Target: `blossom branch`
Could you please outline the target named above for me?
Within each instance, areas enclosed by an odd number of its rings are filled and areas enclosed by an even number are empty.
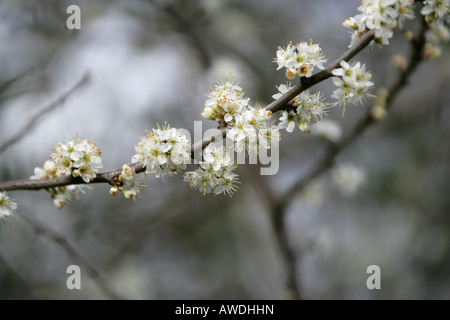
[[[329,65],[330,66],[314,75],[309,78],[302,77],[300,82],[279,98],[268,105],[266,109],[274,113],[274,112],[285,109],[289,102],[290,101],[302,92],[311,87],[333,76],[332,71],[338,67],[339,67],[341,61],[348,61],[354,57],[358,53],[366,47],[374,38],[374,34],[373,30],[367,32],[362,36],[356,44],[349,49],[337,59]]]
[[[301,295],[297,273],[298,256],[292,249],[289,243],[289,239],[285,223],[285,216],[287,212],[287,207],[295,196],[319,176],[329,170],[332,166],[335,159],[340,152],[371,126],[377,122],[369,109],[364,117],[360,120],[349,134],[338,143],[333,143],[329,142],[326,147],[323,156],[316,163],[315,167],[305,176],[292,186],[286,193],[275,200],[271,200],[272,205],[271,209],[273,228],[281,251],[287,264],[286,277],[286,286],[293,299],[299,299]],[[411,40],[412,48],[408,65],[400,74],[397,80],[391,88],[385,102],[385,109],[388,110],[393,107],[393,102],[400,92],[406,85],[411,75],[423,59],[423,52],[425,44],[425,32],[428,28],[424,22],[421,31],[417,37]],[[259,187],[268,187],[263,184]]]
[[[331,63],[329,67],[314,75],[307,79],[301,77],[302,81],[295,86],[285,94],[268,105],[265,109],[274,112],[281,110],[287,107],[290,100],[303,91],[318,83],[332,77],[332,70],[338,66],[342,60],[347,61],[354,57],[359,52],[363,49],[373,40],[374,36],[373,31],[369,31],[362,35],[357,43],[349,49],[340,57]],[[64,176],[56,178],[39,180],[28,179],[9,181],[0,183],[0,191],[26,190],[38,190],[85,183],[80,177]],[[205,148],[209,143],[226,137],[226,128],[220,128],[221,137],[218,135],[194,143],[191,148],[191,157],[194,158],[196,153]],[[107,183],[111,184],[114,178],[118,177],[121,172],[120,168],[115,170],[99,174],[89,183]],[[145,168],[140,164],[134,164],[133,167],[136,173],[144,172]]]
[[[325,149],[324,155],[317,162],[313,169],[308,171],[308,174],[301,179],[292,187],[279,199],[279,203],[285,205],[300,191],[312,181],[330,168],[337,155],[348,145],[358,137],[373,124],[377,123],[378,120],[372,116],[371,109],[368,109],[366,115],[356,124],[351,132],[344,138],[340,141],[335,143],[329,141]],[[425,32],[427,28],[426,24],[424,23],[419,35],[411,41],[412,48],[408,65],[399,75],[397,80],[389,90],[385,103],[385,107],[386,111],[392,108],[393,102],[400,92],[406,85],[411,75],[423,59],[423,51],[425,44]]]

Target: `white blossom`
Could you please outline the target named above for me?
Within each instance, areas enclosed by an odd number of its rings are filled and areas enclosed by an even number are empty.
[[[449,14],[450,1],[448,0],[425,0],[424,2],[424,6],[421,10],[421,14],[425,16],[427,16],[427,21],[430,21],[429,22],[438,20],[443,21],[445,17]]]
[[[353,30],[351,33],[351,42],[349,46],[350,47],[352,47],[360,37],[366,30],[366,23],[365,25],[366,16],[363,14],[358,14],[358,15],[346,19],[343,24],[344,26]]]
[[[289,91],[292,87],[291,83],[288,82],[287,84],[282,84],[278,86],[277,87],[277,88],[279,92],[276,94],[272,95],[273,99],[278,99],[280,98]]]
[[[365,65],[358,62],[354,63],[351,65],[344,61],[340,61],[341,68],[333,69],[332,74],[334,75],[333,82],[338,88],[333,93],[332,97],[338,100],[337,104],[341,104],[345,106],[349,103],[359,103],[361,104],[366,97],[371,96],[368,92],[368,89],[374,84],[371,81],[371,74],[366,69]]]
[[[49,160],[45,161],[43,167],[35,167],[34,174],[29,178],[34,180],[51,179],[60,177],[71,174],[74,178],[80,176],[84,182],[88,183],[96,177],[96,173],[102,166],[101,152],[95,144],[88,140],[83,138],[81,140],[78,136],[68,141],[64,141],[60,143],[54,148]],[[84,192],[87,187],[82,185],[69,185],[46,189],[50,194],[56,208],[60,209]]]
[[[287,78],[292,79],[297,75],[306,77],[310,77],[315,67],[321,69],[325,68],[322,64],[326,62],[325,55],[318,44],[313,44],[311,40],[309,43],[303,42],[294,45],[289,42],[286,48],[278,47],[275,60],[278,65],[277,69],[286,68],[286,74]]]
[[[53,154],[50,156],[54,163],[59,176],[71,174],[75,177],[80,176],[87,184],[96,177],[96,174],[100,168],[102,168],[101,150],[96,145],[96,144],[86,139],[81,139],[77,137],[67,142],[64,141],[59,143],[57,147],[53,149]]]
[[[46,189],[50,194],[54,204],[56,208],[60,209],[66,205],[72,200],[76,198],[81,194],[84,193],[87,186],[81,185],[67,185],[69,186],[64,186]],[[51,179],[63,176],[66,173],[56,166],[55,162],[50,160],[46,160],[42,168],[40,167],[34,167],[34,174],[29,178],[35,180]]]
[[[389,39],[393,36],[393,32],[397,25],[402,27],[405,19],[414,19],[414,14],[413,10],[414,0],[361,0],[361,4],[358,9],[361,13],[353,17],[346,19],[343,24],[346,27],[352,29],[351,42],[349,47],[353,46],[357,39],[367,30],[374,30],[375,38],[375,42],[381,45],[389,45]]]
[[[272,117],[272,112],[258,106],[254,107],[249,104],[250,100],[246,97],[241,87],[229,81],[216,85],[209,95],[202,113],[202,116],[206,118],[219,121],[221,126],[230,126],[226,136],[234,142],[234,148],[238,153],[246,149],[250,153],[259,151],[259,143],[258,138],[260,130],[266,130],[269,126],[269,122]],[[267,148],[271,146],[266,140],[263,145]]]
[[[326,113],[329,105],[324,102],[323,95],[320,93],[312,93],[311,90],[306,90],[290,101],[291,110],[283,111],[281,116],[279,119],[278,129],[286,129],[286,131],[290,133],[297,129],[309,133],[311,125],[321,120]],[[280,85],[278,88],[280,93],[272,96],[275,98],[279,98],[290,89],[290,84],[286,85]]]
[[[296,127],[297,128],[299,125],[299,116],[292,110],[288,111],[283,111],[281,116],[279,119],[278,129],[286,129],[287,133],[292,133]]]
[[[188,184],[190,188],[200,191],[204,195],[207,193],[213,193],[214,195],[225,194],[231,195],[237,190],[238,176],[234,171],[236,167],[229,156],[223,148],[218,148],[211,142],[204,150],[203,160],[195,171],[189,171],[184,174],[183,178]]]
[[[216,85],[212,91],[208,94],[208,98],[205,103],[205,107],[201,113],[202,117],[212,120],[218,120],[223,119],[227,122],[231,122],[236,115],[246,108],[249,102],[249,98],[245,97],[245,94],[239,86],[229,81]]]
[[[245,110],[235,117],[235,121],[231,124],[232,128],[227,133],[227,137],[235,142],[235,150],[240,153],[243,149],[247,149],[250,152],[258,152],[259,145],[258,138],[260,130],[268,128],[268,123],[272,116],[272,112],[260,107],[254,108],[250,106]]]
[[[400,28],[403,28],[404,21],[407,19],[410,20],[414,19],[415,17],[413,9],[414,9],[414,0],[397,0],[397,3],[396,8],[398,12],[398,19],[397,17],[398,24]]]
[[[134,163],[140,163],[144,165],[147,174],[155,174],[156,177],[174,174],[186,168],[186,164],[190,161],[190,143],[187,137],[178,130],[165,124],[163,128],[154,129],[145,136],[140,138],[139,142],[135,147],[136,154],[132,157],[131,162]]]
[[[11,199],[10,198],[7,193],[8,192],[0,192],[0,221],[3,223],[8,222],[8,218],[12,217],[14,213],[17,208],[17,203]]]
[[[124,164],[122,167],[122,170],[118,177],[114,178],[111,182],[112,186],[110,189],[109,193],[114,196],[120,191],[126,199],[135,199],[136,195],[141,193],[143,189],[147,186],[142,183],[145,177],[145,173],[136,174],[135,169],[128,164]]]
[[[53,201],[53,203],[57,209],[61,209],[71,201],[77,198],[80,194],[84,193],[84,188],[85,190],[86,186],[78,185],[69,185],[67,186],[59,187],[48,189],[48,191],[50,194]]]
[[[270,149],[276,144],[280,141],[281,135],[277,126],[269,126],[269,127],[262,129],[259,130],[258,136],[258,140],[259,146],[265,149]]]
[[[31,176],[30,179],[37,180],[50,179],[55,177],[62,176],[62,175],[58,170],[55,165],[55,162],[48,160],[47,159],[44,163],[43,168],[39,167],[35,167],[34,170],[34,175]]]

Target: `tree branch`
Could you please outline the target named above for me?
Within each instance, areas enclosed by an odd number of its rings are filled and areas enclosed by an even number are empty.
[[[302,77],[300,82],[281,97],[268,105],[265,109],[272,111],[273,113],[277,111],[282,110],[285,108],[289,101],[305,90],[333,76],[332,73],[333,70],[339,67],[341,61],[348,61],[353,58],[356,54],[366,47],[374,38],[374,33],[372,30],[365,33],[359,40],[356,44],[349,49],[337,59],[333,62],[325,69],[309,78]]]
[[[367,46],[374,39],[374,31],[368,31],[362,36],[354,46],[349,49],[337,59],[331,63],[329,67],[314,75],[309,78],[301,78],[300,83],[295,86],[285,94],[278,99],[266,106],[266,109],[274,112],[285,109],[289,101],[299,94],[303,91],[318,83],[332,77],[332,70],[338,67],[341,61],[347,61],[354,57],[359,52]],[[36,190],[46,188],[50,188],[74,184],[82,184],[85,182],[79,177],[75,178],[69,176],[52,179],[44,180],[19,180],[4,182],[0,183],[0,190],[4,191],[19,190]],[[122,172],[120,168],[112,171],[98,174],[90,183],[108,183]],[[221,137],[213,136],[211,138],[196,142],[191,149],[191,155],[194,159],[196,152],[204,148],[210,143]],[[133,165],[137,174],[145,170],[142,165]],[[226,136],[226,128],[219,128],[223,138]]]
[[[346,137],[337,143],[333,143],[329,142],[322,157],[316,161],[315,167],[305,176],[296,183],[283,195],[278,199],[272,210],[272,220],[275,234],[280,248],[287,264],[287,280],[286,287],[289,291],[293,299],[299,299],[301,294],[298,282],[297,269],[297,256],[289,244],[289,240],[285,222],[285,218],[287,211],[287,207],[297,193],[301,191],[320,175],[330,169],[337,155],[348,145],[358,137],[366,130],[378,121],[372,115],[369,108],[366,114]],[[413,72],[423,59],[423,49],[425,45],[425,32],[427,29],[427,24],[423,21],[422,28],[417,38],[413,39],[409,62],[406,69],[400,74],[397,80],[391,88],[385,102],[385,107],[388,111],[392,106],[394,100],[405,85]],[[342,58],[345,59],[345,54]]]
[[[371,114],[371,109],[369,108],[363,118],[358,122],[347,136],[337,143],[330,142],[329,141],[325,147],[325,151],[322,157],[316,161],[316,165],[313,169],[308,171],[308,174],[301,179],[282,196],[279,200],[280,203],[288,203],[293,197],[313,180],[330,168],[336,157],[341,151],[358,137],[373,124],[377,123],[377,121]],[[394,100],[407,83],[412,73],[423,59],[423,49],[425,45],[425,31],[428,29],[425,22],[418,36],[412,40],[411,44],[412,44],[409,61],[405,70],[400,73],[397,80],[388,91],[385,106],[387,112],[392,106]]]

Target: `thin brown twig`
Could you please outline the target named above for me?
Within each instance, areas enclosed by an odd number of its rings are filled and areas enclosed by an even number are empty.
[[[89,73],[85,73],[71,88],[55,100],[42,109],[28,120],[17,132],[4,142],[0,146],[0,154],[8,148],[19,140],[36,125],[38,119],[44,115],[52,111],[64,103],[71,94],[79,88],[88,82],[89,78],[90,78]]]

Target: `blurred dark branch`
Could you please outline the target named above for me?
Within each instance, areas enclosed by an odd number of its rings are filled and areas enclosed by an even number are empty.
[[[56,54],[57,50],[53,49],[45,56],[41,62],[29,68],[23,72],[7,80],[0,84],[0,97],[2,101],[9,99],[22,94],[31,90],[29,87],[29,85],[24,88],[19,88],[21,89],[7,95],[5,93],[11,88],[17,86],[22,80],[36,74],[38,79],[34,81],[42,81],[41,79],[43,76],[43,72],[48,65],[55,54]]]
[[[45,238],[56,244],[62,248],[73,261],[80,265],[80,267],[87,271],[91,278],[99,287],[108,298],[113,299],[120,299],[120,297],[112,291],[109,287],[107,283],[98,271],[75,249],[65,237],[33,220],[32,220],[23,214],[21,216],[33,229],[36,234]]]
[[[263,179],[259,171],[260,170],[259,166],[251,165],[246,165],[244,172],[246,180],[250,182],[253,188],[260,203],[269,211],[271,211],[271,208],[277,203],[277,199],[274,194],[273,190],[271,190],[267,184],[266,179]]]
[[[36,70],[40,68],[41,67],[35,66],[34,66],[17,75],[12,78],[7,80],[0,84],[0,94],[7,90],[16,83],[23,78],[28,75],[35,72]]]
[[[181,30],[186,36],[190,38],[192,42],[194,47],[197,51],[199,55],[202,66],[206,69],[210,68],[212,62],[212,58],[209,50],[203,35],[199,34],[198,30],[194,27],[195,23],[187,18],[175,5],[170,3],[167,3],[161,6],[163,10],[173,21],[177,23]]]
[[[248,179],[252,185],[261,204],[263,204],[268,211],[272,224],[277,246],[285,264],[284,266],[286,271],[284,281],[288,299],[298,300],[301,298],[300,294],[299,281],[296,270],[299,258],[298,254],[295,255],[290,248],[288,236],[284,224],[284,215],[279,213],[278,210],[285,209],[279,205],[279,200],[263,178],[259,173],[257,166],[247,166],[245,172]]]
[[[374,34],[371,30],[361,37],[357,43],[340,57],[333,62],[329,67],[314,75],[309,78],[301,78],[300,83],[295,86],[285,94],[267,106],[266,109],[275,112],[281,110],[287,107],[290,100],[303,91],[318,83],[331,77],[333,69],[337,68],[342,60],[348,61],[369,44],[373,40]],[[46,188],[50,188],[74,184],[83,184],[84,182],[80,177],[74,178],[69,176],[54,179],[40,180],[29,180],[29,179],[0,182],[0,190],[4,191],[15,190],[36,190]],[[220,128],[218,135],[212,136],[211,138],[198,141],[192,145],[191,152],[191,156],[195,158],[196,153],[205,148],[209,143],[225,137],[227,128]],[[98,174],[90,183],[109,183],[122,172],[120,168],[112,171]],[[143,172],[145,169],[141,164],[133,165],[136,173]]]
[[[0,154],[8,148],[19,140],[36,125],[38,119],[39,119],[44,115],[52,111],[64,103],[69,96],[75,91],[82,86],[88,82],[89,78],[89,74],[85,73],[75,85],[73,85],[70,89],[48,105],[42,109],[27,121],[24,126],[20,129],[12,136],[7,140],[0,145]]]
[[[33,299],[33,300],[37,299],[35,295],[32,291],[33,291],[29,286],[28,282],[23,279],[18,272],[17,268],[14,267],[10,265],[5,257],[0,253],[0,267],[3,272],[1,273],[6,274],[7,274],[8,280],[10,283],[12,279],[16,284],[16,287],[18,287],[22,290],[26,292],[27,296],[26,295],[25,299]],[[6,291],[7,288],[2,287],[3,288],[1,289]],[[14,298],[8,297],[8,299],[12,299]],[[18,286],[17,285],[18,283],[20,285]]]

